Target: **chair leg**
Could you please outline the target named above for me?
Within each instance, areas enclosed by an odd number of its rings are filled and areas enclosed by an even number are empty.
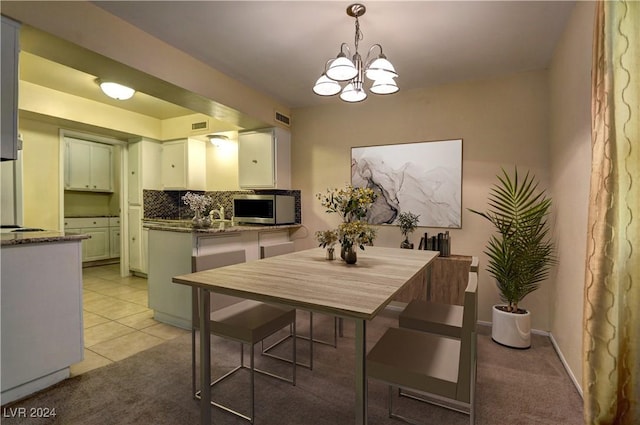
[[[296,375],[297,355],[296,342],[297,338],[294,337],[293,340],[292,347],[293,345],[292,352],[292,378],[293,384],[295,387],[296,383]],[[296,324],[294,319],[293,326],[293,333],[295,336],[296,332]]]
[[[196,394],[197,390],[196,389],[196,337],[196,330],[192,328],[192,364],[192,394],[195,400],[196,398],[197,400]]]
[[[254,349],[252,345],[251,349],[250,362],[250,404],[251,402],[250,411],[250,423],[254,424],[255,416],[254,418],[255,402],[255,374],[254,353]]]
[[[313,312],[309,312],[309,348],[310,352],[309,367],[310,370],[313,370],[313,356],[314,358],[313,351],[314,342],[313,333]]]
[[[388,396],[389,400],[388,407],[388,417],[391,418],[393,417],[392,410],[393,412],[392,404],[393,406],[393,390],[391,385],[389,385]]]

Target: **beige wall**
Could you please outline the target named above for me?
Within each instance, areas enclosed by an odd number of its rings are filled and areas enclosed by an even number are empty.
[[[484,268],[488,260],[482,252],[492,230],[490,224],[468,212],[466,208],[485,209],[488,192],[502,166],[511,171],[516,163],[520,169],[533,171],[545,187],[549,184],[548,86],[547,71],[536,71],[492,80],[467,82],[414,91],[400,92],[396,95],[382,98],[371,97],[361,104],[345,104],[336,98],[327,100],[326,105],[293,110],[292,149],[292,165],[294,188],[302,190],[302,216],[308,232],[298,232],[297,248],[316,246],[313,235],[316,230],[337,226],[338,217],[324,213],[314,194],[325,191],[327,187],[341,186],[350,181],[350,147],[361,146],[463,138],[463,152],[462,229],[451,231],[453,253],[479,256],[481,263],[479,299],[479,320],[491,321],[491,305],[500,302],[494,284]],[[528,296],[522,304],[533,312],[533,328],[550,330],[549,296],[552,284],[545,281],[540,290]],[[396,226],[380,227],[376,244],[382,246],[399,246],[402,237]],[[421,232],[436,230],[422,228],[414,233],[414,243]]]
[[[30,227],[38,227],[48,229],[59,229],[60,192],[61,188],[59,182],[60,165],[59,128],[52,124],[21,118],[20,123],[20,132],[23,137],[23,193],[24,225]]]
[[[550,91],[551,179],[555,205],[554,209],[559,263],[557,267],[556,282],[551,291],[551,332],[578,384],[582,375],[582,330],[588,196],[590,180],[591,145],[590,84],[592,37],[595,7],[593,2],[577,2],[562,38],[556,49],[550,71]]]

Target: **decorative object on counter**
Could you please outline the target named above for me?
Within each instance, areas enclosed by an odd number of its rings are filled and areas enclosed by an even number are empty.
[[[192,222],[194,228],[206,228],[211,226],[211,218],[205,213],[207,209],[211,204],[211,199],[209,196],[188,192],[182,197],[183,202],[194,212],[194,216]]]
[[[404,212],[399,215],[397,221],[404,239],[401,243],[400,247],[406,249],[414,249],[414,244],[410,242],[408,238],[410,233],[412,233],[416,228],[418,224],[419,216],[410,212]]]
[[[347,185],[343,188],[339,189],[328,189],[325,194],[318,193],[316,196],[320,201],[322,206],[326,208],[326,213],[337,213],[341,215],[343,222],[339,226],[337,230],[338,240],[341,245],[341,257],[346,261],[346,253],[352,251],[354,255],[349,255],[350,264],[355,264],[357,257],[355,254],[355,245],[364,251],[364,245],[371,245],[376,235],[376,231],[368,224],[362,220],[366,217],[368,210],[375,201],[377,197],[376,193],[370,188],[355,188],[351,185]]]
[[[215,216],[217,213],[219,221],[220,220],[225,220],[225,211],[224,207],[220,204],[218,204],[218,209],[213,209],[209,212],[209,216],[212,222],[216,220]]]
[[[326,248],[326,260],[334,260],[335,245],[338,241],[338,233],[334,230],[325,230],[323,231],[316,231],[315,235],[320,247]]]
[[[549,238],[550,230],[547,218],[550,213],[551,199],[546,197],[545,190],[538,190],[538,181],[528,172],[522,180],[515,168],[513,178],[502,168],[502,175],[497,176],[499,183],[494,184],[490,192],[488,202],[490,209],[485,212],[468,209],[473,213],[485,218],[494,225],[496,232],[489,239],[485,252],[489,258],[487,270],[496,280],[501,299],[508,304],[493,306],[492,339],[500,344],[515,348],[530,348],[530,313],[518,306],[524,297],[538,288],[541,282],[549,276],[551,266],[556,263],[553,244]]]

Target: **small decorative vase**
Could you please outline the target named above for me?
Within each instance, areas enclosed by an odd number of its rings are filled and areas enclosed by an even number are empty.
[[[355,264],[357,261],[357,254],[354,248],[353,247],[349,247],[344,250],[344,261],[348,264]]]
[[[414,248],[414,244],[410,242],[409,241],[407,236],[404,241],[403,240],[400,246],[400,247],[404,249],[412,249]]]
[[[207,228],[211,226],[211,221],[209,217],[208,216],[202,217],[201,213],[197,211],[192,219],[192,224],[193,228]]]
[[[333,247],[328,247],[326,250],[326,260],[334,260],[334,256],[335,248]]]

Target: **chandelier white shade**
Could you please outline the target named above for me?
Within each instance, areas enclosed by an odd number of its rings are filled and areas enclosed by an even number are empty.
[[[99,81],[100,87],[104,94],[114,99],[119,100],[127,100],[131,98],[134,94],[135,90],[126,86],[113,82]]]
[[[359,24],[358,18],[366,12],[365,5],[355,3],[349,6],[346,11],[348,15],[355,18],[355,53],[349,58],[351,52],[349,47],[346,43],[342,43],[337,57],[326,62],[324,71],[315,84],[313,88],[314,93],[321,96],[330,96],[340,93],[341,100],[352,103],[363,101],[368,97],[364,87],[365,77],[372,82],[370,90],[374,94],[383,95],[396,93],[399,89],[394,79],[398,76],[394,67],[384,54],[380,44],[374,44],[370,49],[364,62],[358,51],[359,42],[363,37]],[[379,54],[372,57],[372,53],[379,48]],[[344,87],[339,83],[346,83]]]

